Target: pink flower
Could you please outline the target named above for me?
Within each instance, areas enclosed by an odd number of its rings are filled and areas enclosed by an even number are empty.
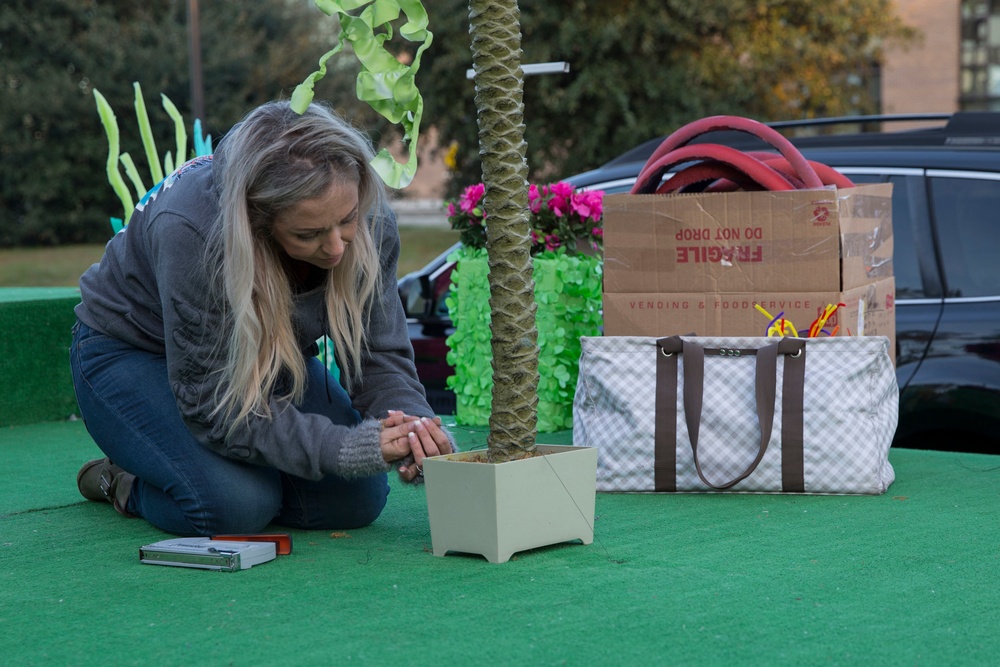
[[[603,191],[587,191],[574,193],[571,202],[571,206],[572,210],[582,221],[591,220],[596,222],[600,220],[603,214]]]
[[[562,197],[554,196],[547,203],[549,210],[557,217],[562,217],[569,211],[568,201]]]
[[[568,182],[557,182],[549,186],[549,191],[554,195],[564,199],[569,199],[573,193],[573,188]]]
[[[583,194],[591,213],[590,215],[590,219],[596,222],[602,218],[603,214],[603,203],[604,191],[588,191]]]
[[[459,199],[460,207],[462,212],[469,213],[475,209],[484,195],[485,185],[481,183],[467,187]]]
[[[546,251],[551,252],[561,248],[572,254],[580,248],[579,241],[588,241],[598,252],[603,239],[603,231],[600,226],[603,213],[603,191],[576,192],[567,181],[543,185],[529,184],[528,190],[529,230],[531,237],[531,255]],[[471,247],[485,248],[485,235],[486,215],[482,208],[486,188],[481,183],[466,187],[457,200],[446,203],[449,221],[453,229],[461,231],[462,241]]]
[[[562,217],[568,213],[570,209],[570,201],[573,191],[572,186],[564,182],[558,182],[542,188],[544,192],[552,195],[547,204],[550,211],[557,217]]]
[[[531,213],[536,215],[541,211],[542,198],[537,186],[536,184],[529,185],[528,202],[528,206]]]
[[[591,217],[592,213],[591,204],[585,193],[575,193],[570,200],[570,208],[581,220],[585,220]]]

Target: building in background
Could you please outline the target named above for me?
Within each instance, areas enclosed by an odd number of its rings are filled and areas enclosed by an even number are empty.
[[[908,48],[895,48],[888,51],[881,78],[881,110],[885,113],[908,113],[1000,110],[1000,0],[896,0],[897,10],[902,19],[921,33],[920,43]]]
[[[961,0],[896,0],[897,11],[904,22],[920,32],[919,42],[904,48],[896,47],[888,49],[881,73],[881,112],[889,114],[943,112],[950,113],[960,109],[959,65],[960,61],[960,25],[963,5],[974,4]]]
[[[996,0],[963,0],[961,8],[959,84],[960,106],[961,110],[1000,110],[1000,3]]]

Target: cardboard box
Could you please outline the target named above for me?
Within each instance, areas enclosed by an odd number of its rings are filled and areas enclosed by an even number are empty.
[[[661,337],[675,335],[695,334],[701,336],[764,336],[769,322],[754,306],[758,303],[774,317],[783,312],[785,319],[790,320],[801,336],[807,335],[810,326],[829,304],[845,303],[827,322],[825,328],[830,331],[839,326],[838,335],[877,335],[889,337],[893,360],[895,351],[895,279],[890,277],[841,292],[719,293],[604,293],[604,334],[608,336],[632,335]]]
[[[837,293],[892,276],[891,184],[876,184],[844,189],[683,194],[677,195],[608,195],[604,201],[604,294],[657,294],[702,292],[719,294],[808,292]]]

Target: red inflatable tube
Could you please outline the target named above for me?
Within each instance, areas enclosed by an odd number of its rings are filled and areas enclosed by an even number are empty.
[[[751,154],[780,173],[799,190],[805,188],[804,184],[799,180],[794,170],[785,158],[775,154],[751,152]],[[838,188],[848,188],[855,187],[855,183],[841,173],[825,164],[813,161],[809,162],[825,186],[834,186]],[[726,177],[720,177],[718,180],[704,188],[704,192],[729,192],[737,190],[748,190],[760,188],[746,187],[745,183]],[[685,189],[685,192],[695,190]]]
[[[761,186],[756,183],[745,174],[737,169],[717,160],[706,160],[702,162],[697,162],[680,170],[661,184],[656,190],[656,194],[669,194],[675,192],[702,192],[713,183],[721,179],[727,179],[738,183],[743,187],[759,190]]]
[[[706,160],[680,170],[661,185],[656,193],[661,194],[680,192],[726,192],[738,189],[749,190],[761,190],[759,185],[737,170],[721,162]],[[763,162],[780,173],[798,189],[804,188],[804,184],[786,159],[777,154],[763,151],[751,151],[746,154]],[[826,187],[831,185],[841,188],[855,187],[854,183],[841,173],[826,165],[815,161],[808,161]]]
[[[841,188],[855,187],[854,183],[844,175],[827,165],[810,160],[809,162],[825,187],[831,185]],[[783,157],[772,153],[760,152],[749,152],[750,155],[759,159],[786,176],[796,176],[790,163]]]
[[[672,168],[682,163],[704,160],[721,162],[744,174],[766,190],[779,191],[796,189],[791,183],[775,170],[759,160],[730,147],[714,144],[699,144],[681,147],[662,155],[654,162],[648,162],[631,190],[633,194],[651,193],[657,190],[664,175]]]
[[[700,192],[713,188],[715,184],[724,181],[742,189],[751,190],[762,190],[761,186],[736,168],[716,160],[708,160],[693,164],[678,171],[668,179],[662,183],[656,191],[657,194],[667,194],[679,192]]]
[[[765,152],[756,152],[752,151],[747,153],[784,175],[797,189],[805,189],[805,184],[798,176],[791,164],[783,157],[777,154]]]
[[[823,183],[813,167],[785,137],[773,129],[755,120],[736,116],[712,116],[693,122],[681,127],[665,139],[652,155],[641,173],[637,182],[646,182],[649,170],[664,156],[681,147],[685,146],[696,137],[715,131],[739,131],[748,133],[761,139],[776,148],[793,167],[800,180],[809,188],[822,188]]]
[[[751,189],[743,187],[740,183],[724,178],[716,181],[708,186],[705,190],[705,192],[715,193],[722,192],[731,192],[738,191],[759,190],[763,188],[758,187]]]

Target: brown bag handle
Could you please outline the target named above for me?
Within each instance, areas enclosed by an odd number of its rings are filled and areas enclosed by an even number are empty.
[[[785,355],[786,359],[783,381],[782,462],[783,491],[804,491],[802,468],[802,414],[805,361],[805,339],[786,338],[757,349],[721,349],[707,350],[693,341],[674,336],[657,340],[658,355],[657,374],[655,468],[657,490],[676,491],[676,420],[677,354],[684,354],[684,407],[695,468],[703,483],[717,490],[728,489],[750,476],[756,469],[765,454],[772,435],[775,408],[778,354]],[[704,396],[704,361],[706,352],[720,356],[733,357],[751,355],[756,357],[755,382],[755,399],[760,431],[760,439],[756,457],[745,470],[726,483],[714,484],[705,477],[699,462],[698,443]]]

